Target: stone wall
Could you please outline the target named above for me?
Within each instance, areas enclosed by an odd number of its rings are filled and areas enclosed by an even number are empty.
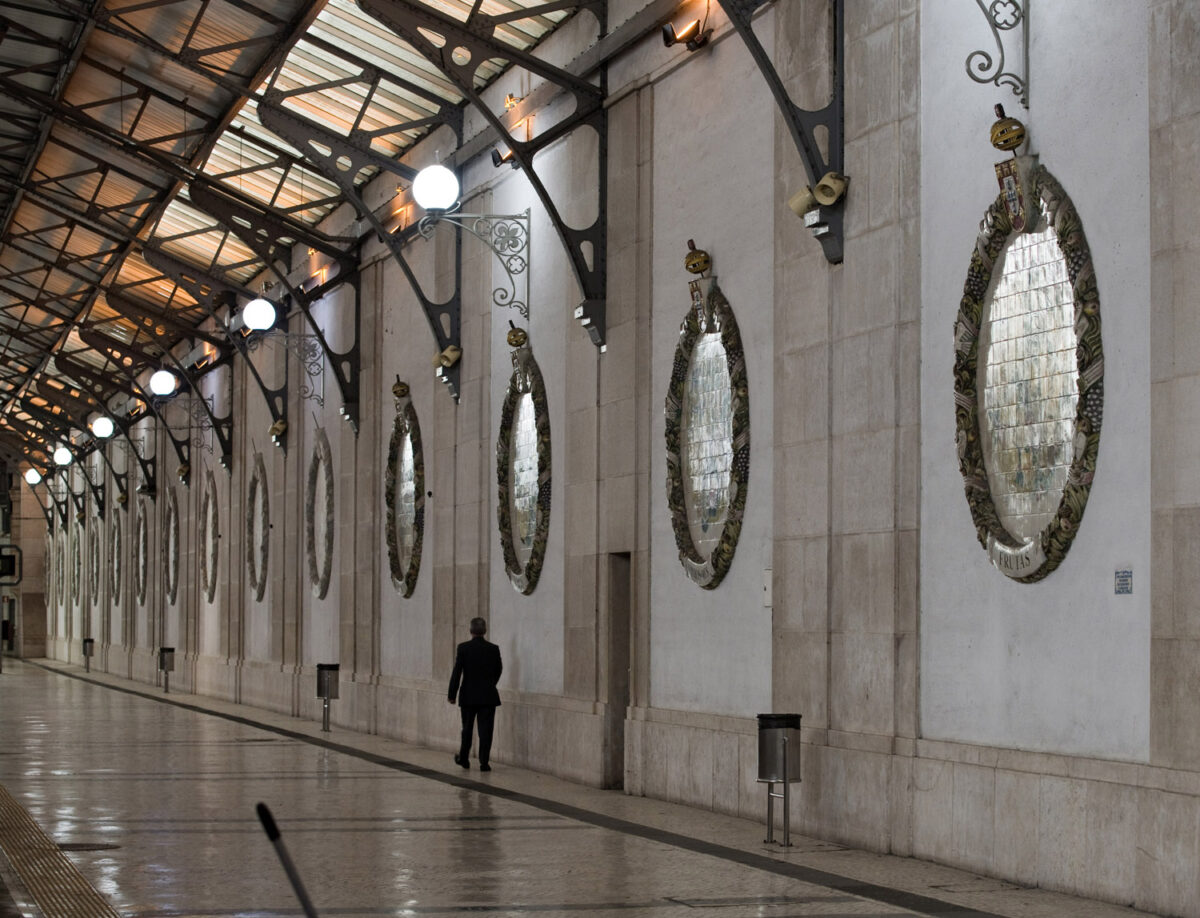
[[[202,448],[193,455],[192,487],[179,485],[170,442],[144,429],[145,448],[157,457],[159,499],[139,498],[137,466],[122,448],[109,448],[117,470],[131,474],[128,504],[84,519],[84,539],[101,537],[107,572],[114,514],[121,532],[119,589],[48,590],[49,655],[79,663],[78,637],[93,630],[99,668],[153,683],[159,644],[178,649],[172,691],[196,691],[316,720],[315,664],[341,664],[334,725],[451,750],[459,723],[444,694],[454,649],[474,615],[485,615],[506,659],[495,761],[762,820],[767,792],[757,781],[756,713],[801,712],[803,748],[793,827],[814,836],[1175,914],[1200,915],[1200,729],[1193,547],[1200,535],[1191,417],[1200,401],[1194,295],[1200,240],[1200,16],[1187,0],[1123,4],[1098,18],[1075,0],[1033,10],[1030,109],[964,75],[965,56],[990,40],[976,5],[937,0],[845,3],[845,259],[832,266],[786,200],[810,180],[748,51],[715,6],[709,47],[666,49],[652,29],[608,67],[607,342],[601,353],[571,317],[581,294],[527,176],[480,159],[465,169],[465,210],[532,213],[534,293],[528,328],[546,383],[553,442],[551,536],[541,583],[524,597],[507,580],[497,538],[496,435],[509,372],[508,319],[489,304],[496,268],[478,243],[464,241],[461,383],[457,402],[432,372],[433,338],[399,268],[378,242],[366,241],[360,286],[361,406],[357,433],[339,417],[340,396],[326,372],[323,405],[301,395],[302,369],[285,349],[261,348],[252,358],[271,386],[289,378],[287,450],[269,443],[270,412],[242,364],[206,384],[234,413],[234,458],[228,473]],[[1082,531],[1064,565],[1042,584],[1015,584],[993,569],[975,539],[953,448],[952,326],[978,221],[996,193],[987,134],[997,100],[1028,123],[1038,153],[1075,199],[1095,255],[1105,326],[1107,408],[1097,478]],[[698,589],[680,567],[665,498],[664,396],[687,299],[687,239],[708,251],[740,325],[748,358],[752,454],[745,527],[727,580],[714,592]],[[409,383],[423,436],[427,494],[422,568],[411,598],[392,586],[384,540],[383,482],[396,376]],[[823,3],[768,3],[754,23],[795,103],[817,110],[831,93],[830,12]],[[334,474],[333,576],[325,598],[313,595],[306,558],[304,492],[319,429],[328,437]],[[573,227],[592,221],[600,148],[586,133],[539,153],[538,171]],[[270,502],[268,582],[260,602],[249,581],[248,484],[260,453]],[[453,291],[454,235],[441,231],[406,250],[426,295],[441,301]],[[199,584],[200,516],[206,472],[214,472],[220,528],[217,591],[210,601]],[[180,592],[168,602],[163,558],[171,482],[180,507]],[[348,343],[355,296],[349,287],[320,305],[317,316],[339,348]],[[542,50],[566,62],[594,39],[595,22],[584,12]],[[147,516],[147,597],[136,599],[138,506]],[[487,91],[492,102],[530,89],[512,72]],[[435,134],[409,156],[419,167],[452,144]],[[1113,595],[1116,566],[1134,570],[1134,594]],[[366,196],[377,207],[393,197],[395,181],[379,180]],[[610,3],[612,27],[645,4]],[[675,21],[704,15],[705,3],[688,2]],[[343,210],[325,228],[352,225]]]

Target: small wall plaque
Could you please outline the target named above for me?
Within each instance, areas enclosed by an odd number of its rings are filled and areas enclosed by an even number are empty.
[[[1132,594],[1133,590],[1133,571],[1130,569],[1119,569],[1115,571],[1115,582],[1114,591],[1116,595],[1127,594]]]

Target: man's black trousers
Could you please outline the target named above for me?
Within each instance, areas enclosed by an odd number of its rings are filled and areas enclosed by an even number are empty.
[[[474,728],[478,721],[479,750],[478,758],[480,765],[489,765],[494,726],[495,705],[467,705],[460,705],[462,729],[459,757],[463,763],[467,762],[472,743]]]

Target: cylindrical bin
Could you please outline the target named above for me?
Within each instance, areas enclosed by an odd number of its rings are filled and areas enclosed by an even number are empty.
[[[174,659],[175,649],[172,647],[160,647],[159,654],[159,671],[166,673],[174,672]]]
[[[339,675],[338,677],[339,664],[317,664],[317,698],[335,699],[339,697],[338,693]]]
[[[87,658],[93,656],[94,644],[94,638],[82,638],[82,652],[84,657]]]
[[[778,783],[786,781],[791,783],[800,781],[800,736],[801,714],[775,714],[758,714],[758,782]],[[787,748],[785,778],[785,739]]]

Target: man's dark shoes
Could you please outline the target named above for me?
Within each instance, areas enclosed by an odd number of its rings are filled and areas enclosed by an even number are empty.
[[[484,772],[490,772],[491,768],[490,764],[486,763],[481,763],[480,770]]]
[[[470,767],[469,761],[465,758],[462,757],[458,754],[454,754],[454,762],[460,766],[465,769],[469,769]]]

